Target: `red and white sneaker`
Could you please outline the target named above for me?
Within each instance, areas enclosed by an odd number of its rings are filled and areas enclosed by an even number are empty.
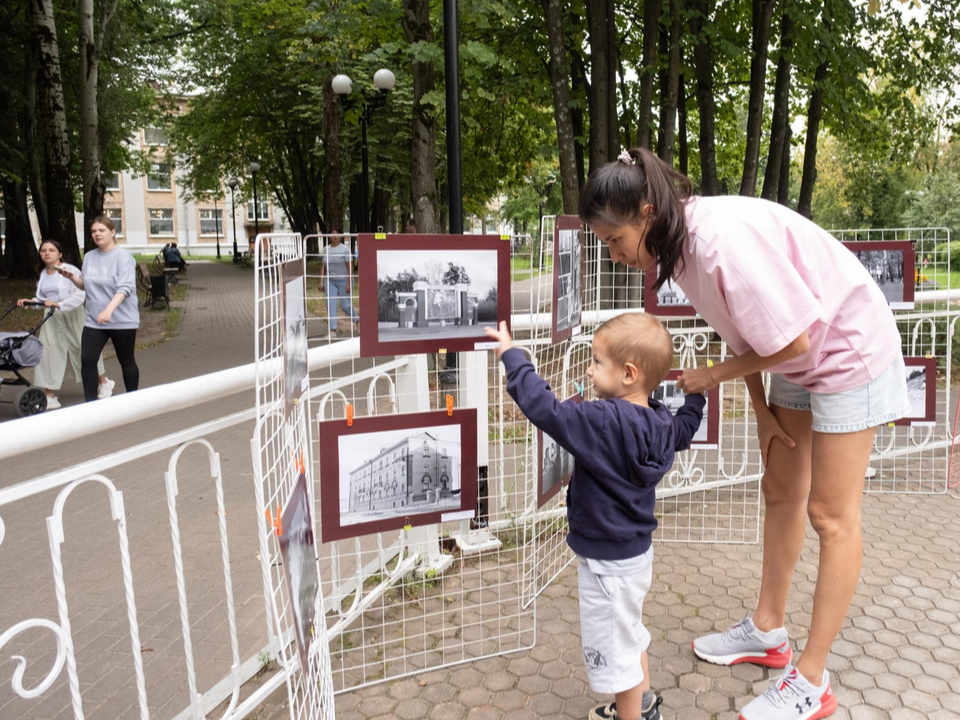
[[[756,698],[746,705],[739,715],[739,720],[819,720],[833,714],[838,709],[838,701],[831,689],[828,673],[824,670],[820,686],[814,686],[792,666],[788,666],[785,673],[762,695]]]
[[[780,628],[767,632],[759,631],[749,617],[721,633],[716,633],[695,639],[692,645],[695,654],[703,660],[720,665],[731,665],[743,663],[749,663],[777,669],[787,667],[792,659],[792,653],[786,628]]]

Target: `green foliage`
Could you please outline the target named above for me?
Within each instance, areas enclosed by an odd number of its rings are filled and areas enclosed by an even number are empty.
[[[921,188],[912,195],[909,207],[903,214],[903,224],[910,227],[945,227],[950,230],[951,238],[957,240],[951,243],[951,267],[960,269],[960,173],[946,168],[938,173],[929,175],[925,178]],[[954,258],[954,252],[959,254]]]

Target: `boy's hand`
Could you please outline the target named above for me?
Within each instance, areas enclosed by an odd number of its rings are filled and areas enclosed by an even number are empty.
[[[715,387],[719,384],[716,377],[716,367],[709,367],[687,369],[683,371],[676,383],[677,388],[681,390],[686,394],[706,393]]]
[[[499,322],[499,329],[495,329],[490,327],[485,328],[486,335],[491,339],[499,342],[499,347],[495,350],[498,358],[505,352],[513,347],[513,343],[505,321]]]

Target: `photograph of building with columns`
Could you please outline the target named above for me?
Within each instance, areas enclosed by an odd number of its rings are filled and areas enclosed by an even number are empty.
[[[482,326],[495,327],[497,320],[498,296],[498,254],[491,250],[391,250],[380,249],[377,256],[378,306],[378,338],[380,342],[393,342],[432,338],[456,338],[482,335]]]
[[[344,526],[381,519],[441,511],[455,511],[460,509],[461,473],[461,430],[459,425],[444,425],[343,436],[339,438],[340,479],[340,525]]]

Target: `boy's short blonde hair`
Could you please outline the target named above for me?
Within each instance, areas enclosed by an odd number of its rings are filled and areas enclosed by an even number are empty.
[[[638,367],[642,376],[645,391],[649,393],[656,389],[667,376],[673,365],[674,350],[672,337],[655,316],[645,313],[624,313],[606,322],[598,328],[595,334],[595,339],[602,339],[604,349],[611,359],[622,366],[631,363]]]

